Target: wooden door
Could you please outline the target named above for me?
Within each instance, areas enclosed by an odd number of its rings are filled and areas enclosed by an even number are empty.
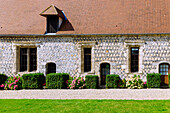
[[[163,63],[159,65],[159,72],[161,75],[161,86],[168,86],[169,85],[168,74],[170,71],[169,72],[170,68],[169,64],[165,63]]]
[[[101,72],[101,85],[105,85],[106,83],[106,75],[110,74],[110,64],[106,63],[102,63],[104,64],[101,64],[100,69],[101,67],[100,71],[101,70],[100,74]]]

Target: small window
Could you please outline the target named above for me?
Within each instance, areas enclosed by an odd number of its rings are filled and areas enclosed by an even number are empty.
[[[37,69],[37,48],[20,48],[20,72],[28,71],[29,72],[38,70]]]
[[[57,16],[50,15],[52,16],[47,16],[47,33],[56,33],[58,30],[59,21],[59,17]]]
[[[162,75],[168,75],[169,68],[169,64],[163,63],[164,64],[160,64],[159,67],[159,73]]]
[[[84,48],[84,72],[87,72],[91,71],[91,48]]]
[[[47,70],[46,74],[52,73],[56,73],[56,64],[54,63],[48,63],[46,66]]]
[[[138,66],[139,62],[139,48],[137,47],[132,47],[131,50],[131,72],[138,72],[139,64]]]

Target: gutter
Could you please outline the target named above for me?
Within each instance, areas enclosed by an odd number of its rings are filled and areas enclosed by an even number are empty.
[[[138,34],[57,34],[53,35],[37,34],[0,34],[0,38],[28,38],[26,37],[36,38],[45,37],[43,38],[48,37],[121,37],[125,36],[128,37],[132,37],[147,36],[160,36],[158,37],[166,36],[170,36],[170,33],[138,33],[140,34],[136,33]]]

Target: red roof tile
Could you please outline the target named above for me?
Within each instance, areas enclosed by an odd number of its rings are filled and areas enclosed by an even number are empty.
[[[2,0],[0,6],[0,34],[44,34],[46,29],[46,19],[39,15],[42,11],[47,8],[53,3],[59,9],[64,11],[66,16],[68,19],[70,24],[73,27],[74,31],[60,31],[56,33],[59,34],[101,34],[108,34],[139,33],[170,33],[170,0],[14,0]]]

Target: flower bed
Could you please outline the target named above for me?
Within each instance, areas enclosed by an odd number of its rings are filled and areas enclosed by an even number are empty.
[[[8,81],[4,81],[6,82],[0,86],[1,87],[7,90],[15,90],[22,89],[22,81],[20,75],[16,76],[11,76],[6,80]]]

